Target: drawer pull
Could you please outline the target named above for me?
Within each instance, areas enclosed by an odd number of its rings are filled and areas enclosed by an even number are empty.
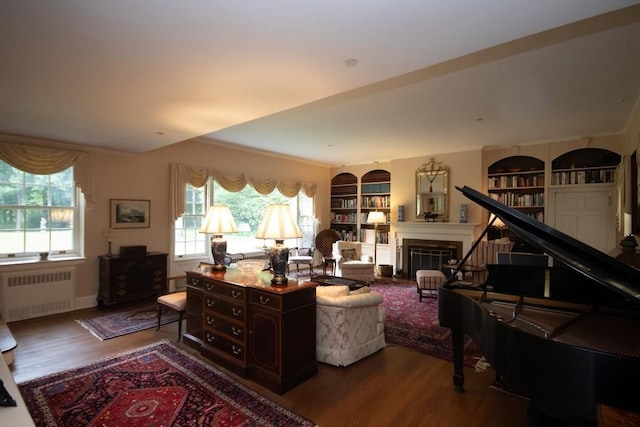
[[[232,333],[236,336],[238,336],[242,334],[242,329],[240,328],[236,328],[235,326],[233,327],[232,328]]]
[[[262,295],[260,295],[259,300],[260,303],[264,305],[269,303],[270,299],[269,297],[264,298]]]
[[[242,292],[238,291],[232,290],[232,297],[237,299],[238,298],[240,297],[241,293]]]
[[[242,310],[240,309],[238,309],[234,307],[233,306],[232,311],[233,315],[237,317],[238,316],[242,314]]]
[[[207,316],[206,321],[208,325],[212,325],[215,321],[215,318],[210,318],[212,317]]]
[[[242,352],[242,348],[238,347],[237,347],[234,345],[233,344],[232,349],[233,353],[236,355],[240,355]]]
[[[209,291],[214,290],[215,286],[214,285],[210,283],[206,283],[206,289]]]
[[[215,336],[211,335],[208,332],[206,335],[206,340],[209,342],[214,342],[215,340]]]
[[[215,304],[215,300],[213,300],[207,299],[207,306],[209,307],[213,307]]]

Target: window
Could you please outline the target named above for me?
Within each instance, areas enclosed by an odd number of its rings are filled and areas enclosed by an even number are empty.
[[[177,257],[194,256],[203,256],[207,254],[206,236],[198,232],[201,226],[205,216],[207,207],[210,206],[208,192],[209,184],[202,187],[196,187],[186,184],[186,190],[185,213],[175,222],[174,231],[174,252]]]
[[[223,236],[228,241],[228,253],[245,253],[253,251],[260,251],[265,244],[269,246],[274,242],[265,242],[254,237],[269,203],[287,201],[297,214],[299,225],[303,234],[302,240],[308,240],[307,246],[312,245],[315,234],[316,221],[313,212],[313,200],[302,193],[295,197],[288,198],[280,194],[277,190],[268,195],[262,195],[249,186],[238,192],[230,192],[224,189],[216,181],[212,181],[204,187],[196,188],[186,183],[186,203],[184,215],[175,222],[175,257],[201,257],[210,256],[208,236],[198,232],[209,206],[215,203],[222,203],[229,206],[239,232]],[[285,243],[289,246],[298,246],[301,242],[294,240]]]
[[[4,161],[0,161],[0,239],[3,243],[0,247],[0,258],[33,256],[40,252],[49,252],[53,254],[79,253],[78,222],[78,196],[73,179],[73,167],[52,175],[38,175],[24,172],[11,166]]]

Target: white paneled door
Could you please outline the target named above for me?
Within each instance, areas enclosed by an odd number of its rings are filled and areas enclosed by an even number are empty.
[[[552,193],[553,201],[552,214],[554,222],[553,227],[605,253],[615,248],[615,230],[614,191],[610,188],[599,188],[584,188],[573,190],[557,190]]]

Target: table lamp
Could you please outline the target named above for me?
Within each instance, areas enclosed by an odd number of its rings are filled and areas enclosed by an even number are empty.
[[[207,213],[203,223],[199,231],[201,233],[212,234],[211,241],[211,250],[214,262],[213,269],[222,270],[226,269],[224,261],[227,251],[227,241],[223,239],[222,234],[225,233],[238,232],[237,227],[228,206],[219,203],[210,207]]]
[[[374,224],[374,236],[375,234],[374,243],[374,269],[377,275],[378,272],[377,259],[377,253],[378,231],[377,233],[378,228],[378,224],[382,223],[386,223],[386,216],[384,212],[376,211],[372,211],[368,213],[367,219],[367,223]]]
[[[273,277],[271,283],[274,286],[286,286],[288,282],[286,275],[286,271],[289,255],[289,250],[284,244],[284,239],[293,238],[300,238],[302,234],[295,220],[287,203],[273,203],[268,206],[264,218],[257,231],[256,238],[261,239],[275,239],[275,245],[270,248],[269,253],[270,261],[273,272]]]

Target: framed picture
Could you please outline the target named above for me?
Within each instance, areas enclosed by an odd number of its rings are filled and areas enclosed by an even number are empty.
[[[144,200],[116,199],[110,199],[110,218],[111,228],[143,228],[150,227],[150,200]]]

